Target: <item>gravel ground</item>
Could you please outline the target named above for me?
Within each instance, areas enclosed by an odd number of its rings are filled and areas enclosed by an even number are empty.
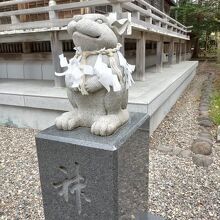
[[[199,69],[199,74],[196,75],[194,79],[188,87],[184,93],[171,110],[168,114],[165,119],[160,125],[154,133],[151,139],[150,147],[153,149],[157,148],[158,146],[165,147],[179,147],[187,150],[197,136],[199,128],[197,121],[197,117],[199,113],[198,108],[200,99],[202,83],[208,76],[202,71],[207,64],[202,64]]]
[[[199,72],[186,91],[176,104],[160,126],[151,138],[150,147],[150,161],[149,206],[151,212],[173,220],[220,220],[220,158],[214,150],[213,156],[214,162],[209,168],[196,167],[192,162],[191,158],[182,158],[175,156],[168,155],[154,149],[159,146],[179,147],[185,149],[189,149],[193,140],[197,136],[199,127],[198,127],[196,118],[198,111],[199,98],[201,85],[206,76],[204,73],[206,66],[202,65]],[[29,129],[18,129],[14,128],[0,127],[0,145],[1,149],[0,160],[0,183],[1,187],[0,194],[0,220],[26,219],[35,220],[43,220],[43,213],[40,186],[35,144],[34,137],[37,131]],[[216,149],[218,144],[215,144]]]
[[[18,220],[22,219],[39,220],[44,219],[42,213],[43,215],[40,186],[38,167],[37,161],[37,157],[34,137],[37,132],[31,129],[18,129],[14,128],[0,127],[0,143],[1,151],[0,156],[0,184],[1,188],[0,193],[0,220]]]
[[[220,157],[215,150],[212,155],[214,162],[209,168],[198,167],[193,164],[191,157],[187,158],[182,158],[175,156],[169,155],[160,151],[156,150],[157,146],[173,148],[177,147],[185,149],[190,149],[193,141],[197,136],[199,129],[197,119],[200,94],[202,83],[207,77],[206,71],[213,70],[205,63],[200,65],[199,72],[194,79],[185,92],[172,109],[153,135],[150,142],[150,183],[149,187],[150,191],[149,205],[150,211],[168,218],[174,220],[220,220]],[[214,143],[214,149],[218,148],[217,143]],[[211,131],[215,134],[215,128]]]

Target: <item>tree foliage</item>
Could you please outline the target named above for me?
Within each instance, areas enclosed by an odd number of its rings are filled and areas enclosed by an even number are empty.
[[[203,0],[198,1],[180,0],[178,6],[173,8],[172,14],[177,16],[175,18],[186,26],[193,26],[192,31],[193,34],[197,35],[201,35],[204,31],[209,33],[219,31],[220,29],[220,4],[219,0]]]
[[[184,0],[179,0],[177,6],[173,8],[171,12],[171,16],[175,17],[175,18],[186,26],[193,26],[192,28],[191,37],[194,38],[194,47],[197,51],[194,50],[194,57],[198,57],[199,45],[199,40],[203,35],[209,36],[212,32],[216,32],[220,31],[220,1],[218,0]]]

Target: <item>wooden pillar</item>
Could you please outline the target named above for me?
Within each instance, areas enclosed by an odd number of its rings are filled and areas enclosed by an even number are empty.
[[[163,39],[160,39],[162,40],[157,42],[157,46],[156,61],[156,72],[160,72],[162,71],[163,63],[163,58],[164,44]]]
[[[51,40],[50,40],[52,56],[52,60],[54,68],[54,72],[56,72],[61,73],[63,70],[60,65],[59,55],[62,54],[63,54],[62,41],[61,42],[58,38],[58,33],[56,30],[55,32],[51,32]],[[55,76],[55,80],[54,78],[55,83],[55,87],[65,87],[65,77],[63,76],[61,77]],[[55,11],[51,10],[49,12],[49,16],[50,20],[56,19],[57,17],[57,15]],[[56,5],[56,0],[50,0],[49,2],[49,6],[53,6]]]
[[[189,43],[190,42],[186,41],[186,60],[190,59],[189,58]]]
[[[174,41],[172,38],[169,44],[168,59],[168,64],[171,65],[174,63]]]
[[[177,44],[176,51],[176,63],[180,63],[181,59],[181,43],[180,40]]]
[[[125,40],[124,36],[117,36],[118,40],[118,42],[123,46],[120,48],[120,52],[125,56]]]
[[[22,47],[23,53],[31,53],[31,43],[29,42],[22,42]],[[30,8],[28,6],[30,5],[27,3],[23,3],[25,4],[19,4],[17,5],[18,9],[19,10],[26,9]],[[19,16],[20,18],[20,22],[27,22],[28,20],[28,16],[26,15],[21,15]]]
[[[179,47],[180,51],[180,60],[178,61],[182,62],[183,60],[182,53],[183,49],[183,45],[180,39],[180,46],[179,44],[180,48]]]
[[[192,41],[189,41],[188,48],[188,59],[191,59],[192,55]]]
[[[178,44],[178,62],[179,64],[182,60],[182,44],[180,41]]]
[[[135,10],[132,14],[134,18],[138,19],[139,21],[140,19],[140,12],[136,11]]]
[[[147,22],[151,24],[152,24],[152,17],[150,16],[148,17],[146,17],[145,20]],[[152,13],[151,9],[148,9],[147,11],[150,15]]]
[[[22,42],[22,47],[23,53],[31,53],[31,43],[29,42]]]
[[[122,17],[122,8],[121,3],[114,3],[114,0],[110,0],[111,3],[112,1],[112,8],[113,12],[116,12],[117,14],[117,19],[121,19]],[[124,48],[124,43],[125,41],[124,36],[117,36],[119,44],[120,42],[122,46],[120,50],[123,55],[125,55]]]
[[[134,79],[137,80],[143,81],[145,76],[145,55],[146,51],[145,50],[146,44],[145,35],[143,31],[141,34],[141,39],[138,39],[136,45],[136,70],[134,75]]]
[[[61,73],[63,70],[60,65],[59,55],[62,54],[63,54],[62,45],[62,40],[61,42],[58,38],[58,32],[56,31],[51,33],[51,43],[52,59],[54,68],[54,72],[56,72]],[[55,76],[55,86],[58,87],[65,87],[65,78],[64,76],[62,77]]]
[[[184,53],[183,60],[186,61],[187,59],[187,42],[185,41],[183,45],[184,45]]]
[[[31,43],[29,42],[22,42],[22,47],[23,53],[31,53]],[[20,10],[24,9],[28,9],[28,5],[30,4],[27,3],[25,4],[18,4],[18,9]],[[28,20],[28,16],[26,15],[20,15],[20,22],[27,22]]]

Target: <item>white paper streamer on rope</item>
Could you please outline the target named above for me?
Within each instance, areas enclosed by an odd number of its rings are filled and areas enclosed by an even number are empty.
[[[99,54],[96,61],[94,68],[95,72],[98,77],[99,82],[106,88],[109,93],[110,89],[110,85],[111,86],[113,87],[113,91],[116,92],[121,90],[121,86],[118,79],[117,75],[114,75],[111,68],[108,67],[102,60],[102,56],[103,55]]]
[[[65,80],[67,87],[77,88],[79,85],[81,81],[81,77],[85,74],[80,70],[80,57],[78,58],[75,57],[70,60],[68,64],[66,57],[62,54],[60,56],[59,54],[60,63],[61,67],[67,67],[67,70],[62,73],[55,73],[56,76],[65,76]],[[88,69],[87,67],[86,69]],[[87,72],[89,72],[88,70]]]
[[[102,58],[103,54],[98,54],[96,62],[94,67],[93,67],[89,65],[82,65],[81,62],[82,56],[82,52],[80,47],[74,48],[76,51],[76,56],[68,61],[67,60],[62,53],[59,57],[61,67],[67,67],[66,71],[62,73],[55,73],[56,76],[65,76],[65,80],[67,87],[69,87],[76,88],[80,86],[81,80],[83,75],[97,75],[99,82],[105,87],[108,92],[110,91],[110,87],[112,87],[114,92],[120,91],[122,89],[119,80],[117,73],[113,73],[112,68],[109,68],[106,63],[103,62]],[[122,54],[119,50],[117,50],[117,54],[119,59],[119,65],[123,68],[124,72],[124,77],[126,88],[127,89],[131,86],[134,81],[131,75],[135,68],[135,66],[133,65],[128,64],[126,60]],[[105,49],[104,49],[100,51],[104,51],[105,53]]]
[[[60,66],[63,67],[69,66],[68,65],[68,63],[66,57],[65,58],[63,54],[62,54],[60,55],[59,56],[60,62]]]
[[[119,52],[118,50],[117,55],[118,53],[119,63],[122,68],[123,66],[125,79],[126,89],[128,89],[132,84],[133,82],[134,84],[133,76],[132,78],[132,73],[133,73],[135,69],[135,65],[131,65],[127,63],[127,61],[124,57],[120,51]]]

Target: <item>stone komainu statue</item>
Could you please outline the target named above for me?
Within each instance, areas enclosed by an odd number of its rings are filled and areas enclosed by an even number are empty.
[[[133,82],[131,74],[134,70],[134,66],[128,64],[119,50],[121,46],[118,42],[116,34],[121,34],[126,31],[130,23],[125,19],[112,21],[112,17],[108,17],[98,14],[75,15],[73,19],[68,25],[67,32],[71,35],[76,48],[76,55],[68,62],[64,56],[60,54],[60,61],[61,67],[65,67],[68,69],[63,73],[56,73],[56,75],[61,76],[65,75],[65,80],[67,88],[67,92],[69,100],[73,107],[72,111],[63,114],[56,119],[56,125],[57,129],[70,130],[80,126],[91,127],[91,132],[96,135],[106,136],[112,134],[122,125],[128,121],[129,115],[127,108],[128,96],[128,89]]]

